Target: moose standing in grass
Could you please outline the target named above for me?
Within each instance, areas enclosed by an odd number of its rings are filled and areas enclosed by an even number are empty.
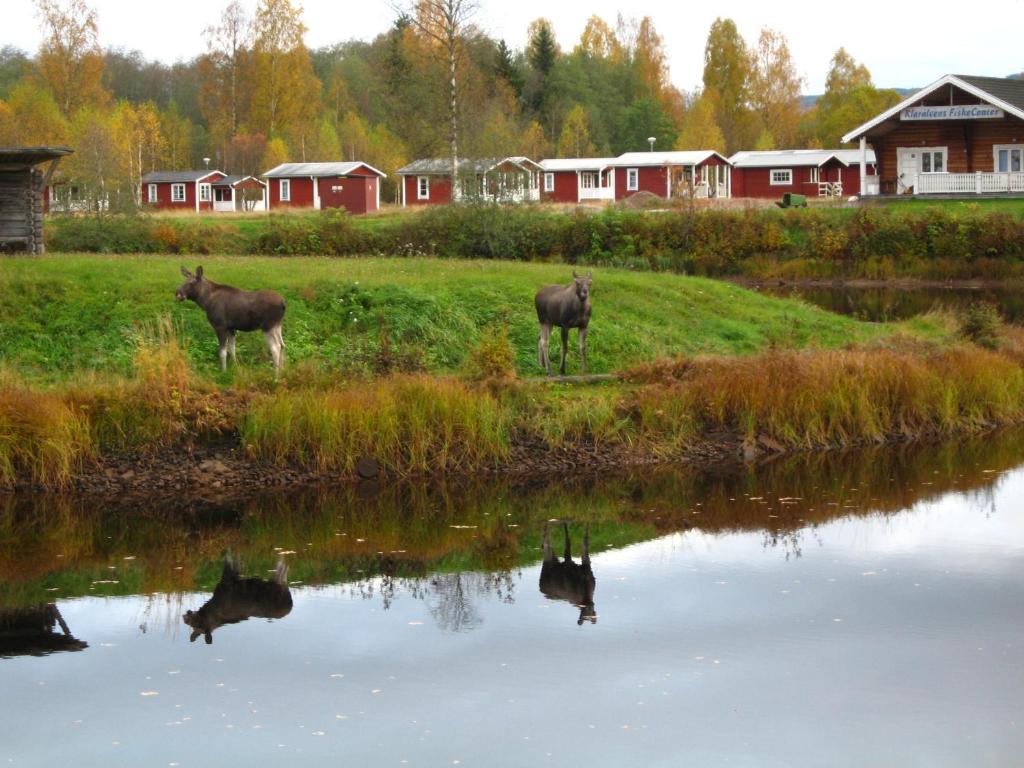
[[[177,301],[191,300],[203,309],[218,338],[221,369],[226,370],[229,351],[233,363],[237,363],[235,352],[235,335],[237,331],[263,330],[275,369],[278,374],[282,366],[284,344],[282,334],[282,323],[286,307],[283,297],[277,292],[270,290],[247,291],[205,279],[202,266],[198,266],[194,274],[182,266],[181,271],[186,280],[176,292]]]
[[[573,270],[573,282],[567,285],[555,285],[542,287],[536,295],[535,302],[540,328],[538,348],[540,365],[551,375],[551,364],[549,356],[549,338],[553,327],[558,326],[561,330],[561,356],[559,373],[564,376],[566,372],[566,363],[569,328],[578,328],[580,354],[582,370],[586,371],[586,337],[591,311],[589,296],[592,279],[591,271],[582,278]]]

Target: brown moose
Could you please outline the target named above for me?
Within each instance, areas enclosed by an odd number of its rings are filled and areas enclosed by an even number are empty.
[[[589,523],[584,531],[581,562],[577,563],[572,560],[571,545],[567,523],[563,521],[564,549],[564,559],[560,561],[551,546],[549,524],[545,522],[543,542],[543,560],[539,585],[540,591],[549,599],[566,601],[578,607],[580,612],[577,624],[581,625],[586,621],[596,625],[597,615],[594,605],[594,593],[596,582],[591,567],[589,552]]]

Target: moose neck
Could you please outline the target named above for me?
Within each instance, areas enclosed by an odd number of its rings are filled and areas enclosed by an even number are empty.
[[[197,305],[205,310],[216,284],[206,280],[202,280],[198,283],[195,297],[192,299]]]

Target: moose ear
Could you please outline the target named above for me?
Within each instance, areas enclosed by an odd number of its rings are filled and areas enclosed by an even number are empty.
[[[586,277],[587,279],[591,279],[592,277],[592,270],[588,270]]]
[[[193,276],[191,272],[185,267],[181,265],[181,272],[183,276],[187,278],[191,278]]]
[[[203,267],[198,265],[196,270],[195,275],[197,279],[202,279],[203,275]]]
[[[577,271],[574,269],[572,273],[574,279],[577,279],[578,277]]]

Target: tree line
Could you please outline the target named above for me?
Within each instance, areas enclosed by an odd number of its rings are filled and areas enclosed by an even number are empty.
[[[782,32],[765,27],[755,42],[744,41],[733,20],[718,18],[706,38],[702,84],[688,93],[672,85],[663,39],[650,17],[607,20],[592,15],[571,51],[561,48],[547,19],[532,21],[522,51],[486,34],[475,23],[476,0],[414,0],[409,5],[394,4],[395,22],[371,41],[351,40],[315,49],[306,46],[302,7],[289,0],[260,0],[251,16],[238,0],[229,3],[204,31],[205,53],[170,65],[148,59],[140,51],[101,47],[97,13],[83,0],[34,0],[44,39],[34,55],[9,46],[0,50],[0,145],[68,144],[76,150],[62,168],[86,193],[120,208],[138,205],[139,180],[148,171],[215,167],[231,173],[256,175],[284,161],[363,160],[389,174],[385,196],[398,196],[394,171],[416,157],[525,155],[532,158],[602,156],[647,149],[650,136],[658,149],[716,149],[728,155],[737,150],[838,146],[841,134],[899,100],[898,92],[875,88],[868,69],[841,47],[831,60],[824,94],[808,107],[801,94],[805,86]]]

